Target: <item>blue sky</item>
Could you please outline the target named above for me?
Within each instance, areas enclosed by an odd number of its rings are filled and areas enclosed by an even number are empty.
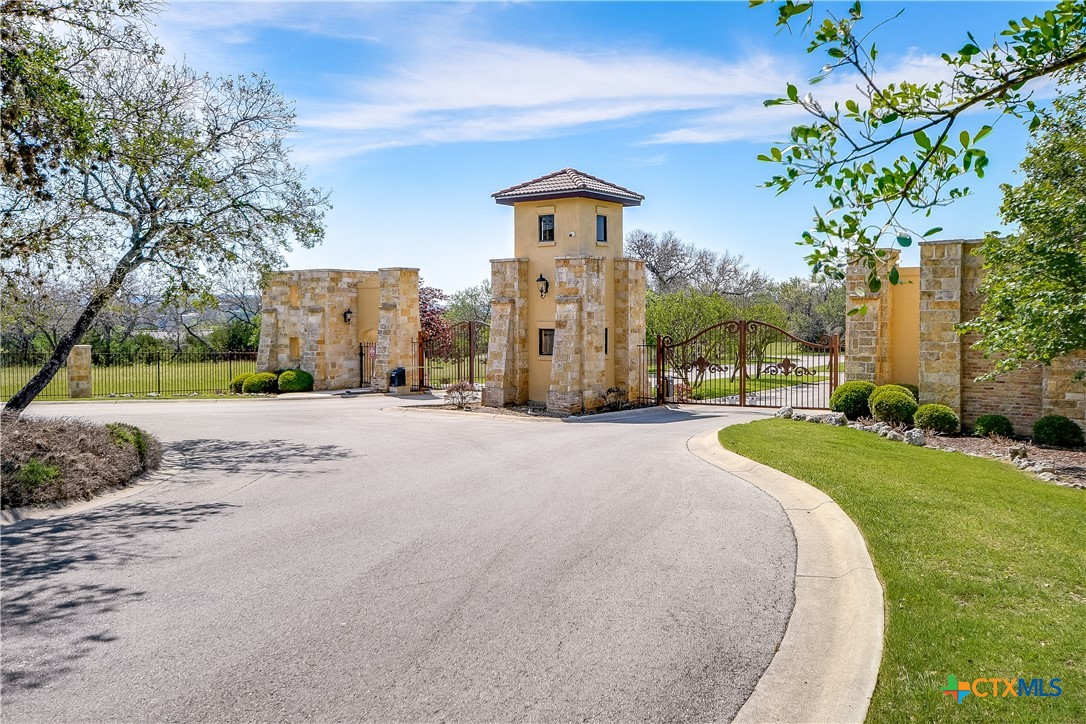
[[[427,282],[451,292],[489,277],[489,261],[512,253],[512,209],[494,204],[490,193],[569,165],[646,195],[643,206],[626,210],[625,229],[669,230],[702,247],[742,254],[750,264],[780,279],[807,273],[802,248],[795,245],[820,195],[804,190],[780,196],[758,186],[776,167],[754,160],[801,118],[793,109],[763,108],[762,101],[813,75],[825,60],[805,53],[806,40],[776,31],[773,7],[749,9],[746,2],[336,3],[180,2],[169,5],[157,19],[155,32],[170,55],[211,74],[266,73],[296,105],[299,132],[294,141],[296,160],[307,166],[310,183],[333,192],[324,245],[288,254],[291,268],[418,266]],[[867,2],[864,12],[874,20],[905,11],[878,34],[881,76],[888,81],[935,79],[940,73],[939,53],[960,49],[969,30],[981,41],[991,41],[1009,19],[1044,11],[1045,3],[983,2]],[[985,180],[970,184],[976,195],[915,223],[920,229],[944,226],[943,238],[974,237],[998,227],[999,182],[1009,182],[1025,151],[1026,133],[1014,119],[1004,119],[985,145],[993,159]],[[817,94],[856,95],[847,79],[816,86]],[[845,5],[819,2],[817,6],[841,10]]]

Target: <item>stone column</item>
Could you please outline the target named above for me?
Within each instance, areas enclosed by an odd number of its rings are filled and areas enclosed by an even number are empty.
[[[92,398],[92,370],[91,345],[75,345],[68,356],[66,369],[69,393],[70,398]]]
[[[380,280],[380,318],[378,329],[374,370],[373,389],[388,391],[388,371],[397,367],[411,368],[417,366],[417,352],[414,345],[421,329],[419,306],[419,270],[415,268],[387,268],[379,270]]]
[[[614,304],[614,385],[626,390],[630,401],[649,394],[647,389],[641,391],[640,366],[641,345],[645,343],[646,317],[646,281],[643,261],[638,259],[620,258],[614,260],[615,293]]]
[[[605,403],[606,377],[606,361],[603,346],[603,339],[606,322],[604,299],[604,258],[592,256],[556,256],[556,308],[554,353],[552,359],[551,382],[547,398],[547,410],[573,413],[597,408]]]
[[[920,324],[919,347],[919,389],[922,403],[935,402],[949,406],[958,414],[962,414],[962,344],[956,327],[962,320],[962,270],[964,241],[959,240],[924,242],[920,244]]]
[[[1086,350],[1080,350],[1067,355],[1053,359],[1050,365],[1043,368],[1042,397],[1042,415],[1056,414],[1065,416],[1077,422],[1086,432],[1086,382],[1075,377],[1079,374],[1086,374]]]
[[[511,404],[524,404],[528,398],[528,322],[527,313],[528,273],[528,258],[491,259],[492,272],[491,281],[492,292],[490,332],[488,347],[486,382],[482,394],[483,406],[500,407]]]
[[[867,307],[865,313],[852,314],[846,317],[845,344],[845,380],[866,380],[880,385],[892,382],[889,378],[891,361],[890,341],[891,297],[889,284],[886,280],[886,274],[897,262],[900,251],[888,249],[889,253],[879,270],[884,284],[878,292],[870,292],[866,280],[868,271],[866,266],[859,264],[849,265],[846,277],[846,311]]]

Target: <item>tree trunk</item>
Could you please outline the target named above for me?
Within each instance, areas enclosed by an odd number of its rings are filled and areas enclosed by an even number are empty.
[[[43,366],[20,391],[8,400],[4,407],[4,412],[19,414],[36,398],[53,379],[73,348],[90,328],[100,311],[114,296],[121,286],[126,276],[142,263],[139,253],[139,247],[134,245],[116,266],[108,283],[94,294],[71,329],[60,338],[50,357]]]

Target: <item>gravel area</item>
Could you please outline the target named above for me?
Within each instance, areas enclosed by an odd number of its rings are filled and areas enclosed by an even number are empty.
[[[947,450],[952,450],[972,455],[996,458],[1011,461],[1011,448],[1018,449],[1025,452],[1024,462],[1015,464],[1029,472],[1033,472],[1048,481],[1086,490],[1086,449],[1060,449],[1037,446],[1027,442],[1001,438],[928,436],[926,446]]]

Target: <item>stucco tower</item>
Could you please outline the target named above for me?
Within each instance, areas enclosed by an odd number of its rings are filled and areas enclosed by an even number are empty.
[[[632,397],[637,395],[639,352],[645,333],[645,279],[643,261],[623,257],[623,208],[640,205],[644,196],[601,179],[569,168],[493,193],[496,203],[514,207],[514,258],[492,260],[492,311],[484,405],[493,406],[538,402],[553,411],[578,412],[603,405],[608,388],[619,388]]]

